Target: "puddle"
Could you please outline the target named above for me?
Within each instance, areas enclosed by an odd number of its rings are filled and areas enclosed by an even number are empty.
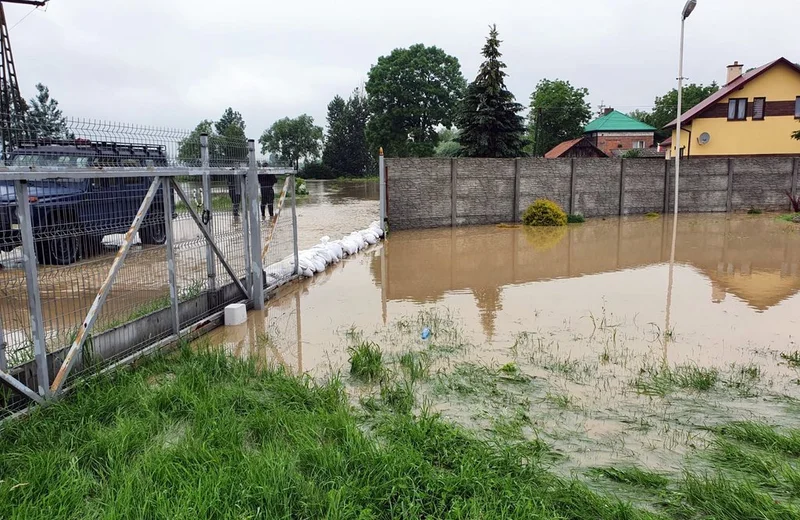
[[[348,347],[354,331],[379,344],[388,361],[397,365],[400,354],[410,351],[431,353],[432,343],[420,340],[421,328],[451,325],[464,340],[464,348],[436,354],[429,379],[415,386],[418,406],[425,400],[446,417],[485,433],[519,428],[523,435],[542,439],[564,456],[558,467],[566,473],[597,465],[632,463],[677,472],[686,456],[708,445],[710,426],[733,420],[758,419],[798,428],[799,372],[782,356],[800,349],[800,229],[767,216],[688,215],[680,218],[669,321],[666,325],[671,221],[638,217],[589,221],[569,228],[536,230],[490,226],[390,233],[388,241],[335,266],[315,278],[284,288],[263,313],[250,318],[260,324],[247,333],[218,329],[207,340],[256,355],[266,363],[286,363],[292,370],[324,377],[333,371],[348,375]],[[474,394],[442,390],[458,370],[483,372],[483,379],[465,379],[465,387],[489,385],[491,392]],[[511,383],[499,377],[499,368],[511,362],[524,382]],[[275,338],[267,349],[255,342],[261,329]],[[711,377],[711,389],[696,390],[694,378]],[[372,390],[354,386],[354,394],[362,398]]]

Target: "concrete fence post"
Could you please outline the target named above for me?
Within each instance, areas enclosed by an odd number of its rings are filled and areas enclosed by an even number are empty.
[[[451,227],[455,227],[457,224],[457,159],[451,158],[451,204]]]
[[[665,165],[664,178],[664,193],[662,213],[667,214],[669,203],[670,184],[669,175],[670,169],[671,159],[663,161]]]
[[[248,145],[249,166],[246,179],[247,191],[248,214],[245,218],[249,218],[250,252],[251,281],[252,285],[251,294],[253,305],[256,310],[263,310],[265,298],[264,285],[264,277],[261,253],[262,247],[260,217],[258,175],[255,152],[255,141],[249,138]]]
[[[796,198],[798,195],[798,183],[800,179],[800,161],[798,158],[794,158],[793,163],[792,178],[790,191],[791,191],[792,198]]]
[[[379,150],[379,159],[378,163],[379,173],[379,215],[381,228],[386,232],[386,211],[387,201],[385,169],[385,162],[382,146]]]
[[[625,159],[623,158],[620,162],[620,170],[619,205],[619,216],[624,216],[625,194]]]
[[[733,181],[733,163],[731,158],[727,158],[727,179],[726,212],[731,214],[732,210]]]
[[[513,209],[512,222],[518,222],[520,213],[520,175],[519,158],[515,158],[514,163],[514,188]]]
[[[572,214],[576,213],[576,204],[575,200],[576,196],[575,167],[575,159],[571,157],[570,188],[570,196],[569,213]]]

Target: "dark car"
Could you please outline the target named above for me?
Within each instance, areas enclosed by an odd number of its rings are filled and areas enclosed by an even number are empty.
[[[66,141],[41,141],[22,143],[10,153],[10,166],[28,166],[35,170],[50,167],[77,168],[98,168],[97,178],[87,179],[58,178],[28,182],[34,239],[37,245],[37,256],[42,264],[69,265],[81,256],[100,249],[104,235],[127,232],[152,182],[152,177],[121,177],[104,176],[101,167],[166,167],[167,163],[165,148],[161,146],[99,142],[78,139]],[[9,251],[21,245],[14,182],[3,180],[0,172],[0,250]],[[166,239],[162,190],[160,188],[140,228],[139,235],[143,244],[163,244]]]

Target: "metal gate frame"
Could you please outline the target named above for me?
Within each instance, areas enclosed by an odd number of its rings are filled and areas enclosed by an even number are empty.
[[[31,329],[38,387],[37,392],[12,375],[5,358],[3,326],[0,320],[0,379],[34,402],[45,405],[64,394],[68,377],[90,334],[116,278],[124,263],[139,229],[160,188],[162,192],[166,233],[166,252],[169,281],[171,335],[157,343],[166,344],[174,342],[198,324],[192,324],[182,330],[178,312],[179,302],[175,268],[173,226],[171,196],[173,191],[188,209],[189,214],[203,235],[206,244],[207,286],[211,295],[218,286],[215,262],[217,258],[241,294],[242,300],[257,309],[264,309],[265,295],[259,204],[260,193],[254,140],[248,140],[248,167],[244,169],[211,168],[209,164],[208,135],[200,136],[201,168],[103,168],[102,175],[107,178],[140,177],[152,178],[151,184],[129,228],[102,284],[78,330],[65,358],[52,380],[48,371],[47,352],[37,261],[28,191],[28,182],[46,180],[54,177],[78,179],[96,178],[99,170],[92,168],[3,168],[14,181],[25,271]],[[235,176],[242,185],[242,209],[247,208],[242,227],[246,270],[245,284],[241,281],[220,250],[213,237],[213,223],[211,181],[211,174]],[[176,180],[177,176],[202,178],[204,210],[202,217],[193,209],[188,197]],[[295,186],[294,174],[291,174],[291,196],[294,233],[294,277],[298,270],[298,249],[294,190]],[[152,346],[144,346],[141,350],[149,350]],[[126,361],[122,360],[105,370]]]

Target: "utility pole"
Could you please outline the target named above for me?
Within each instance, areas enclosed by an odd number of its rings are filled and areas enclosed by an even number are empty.
[[[1,0],[0,5],[0,138],[3,148],[3,159],[7,159],[16,142],[25,137],[24,121],[26,108],[20,92],[10,41],[7,21],[2,3],[30,5],[36,7],[44,6],[48,0]]]

